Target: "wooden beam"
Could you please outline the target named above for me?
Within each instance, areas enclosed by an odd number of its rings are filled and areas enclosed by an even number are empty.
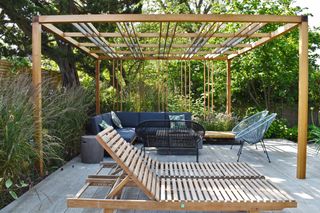
[[[34,115],[35,135],[34,135],[36,146],[37,146],[38,156],[39,170],[40,176],[44,176],[43,157],[43,151],[42,120],[42,105],[41,82],[41,29],[41,25],[37,22],[33,22],[32,25],[32,82],[34,90]]]
[[[86,53],[90,56],[94,58],[98,58],[98,55],[89,52],[91,51],[87,48],[87,47],[79,45],[79,42],[78,42],[72,38],[64,35],[64,32],[59,29],[53,25],[51,24],[44,24],[43,26],[49,31],[53,33],[59,37],[61,39],[70,43],[74,46],[78,48]]]
[[[111,198],[115,196],[118,192],[122,190],[130,180],[130,178],[131,177],[127,176],[125,178],[120,181],[119,182],[119,183],[114,186],[113,187],[107,196],[107,198]]]
[[[93,33],[92,34],[88,33],[82,34],[84,33],[78,32],[64,32],[63,36],[68,37],[98,37],[119,38],[134,38],[135,34],[131,33],[129,34],[124,32],[120,33],[114,32],[101,32],[97,34]],[[223,38],[236,37],[249,37],[253,38],[266,37],[270,37],[270,33],[256,33],[249,35],[244,34],[242,35],[238,35],[235,33],[214,33],[212,34],[202,35],[199,37],[208,38],[214,37]],[[168,37],[185,38],[194,38],[199,36],[199,33],[170,33],[169,31],[168,36]],[[136,32],[136,37],[141,38],[159,38],[159,33],[140,33]],[[161,36],[164,37],[168,34],[165,33],[161,33]]]
[[[231,105],[232,107],[231,102],[231,60],[227,60],[226,63],[227,67],[226,88],[226,113],[229,115],[231,115]]]
[[[140,44],[140,47],[143,48],[158,48],[159,46],[159,44],[151,43],[147,43],[149,44]],[[192,44],[188,43],[190,44],[172,44],[172,48],[186,48],[190,46]],[[79,43],[79,46],[90,47],[97,47],[94,43],[88,42],[82,42],[84,43]],[[123,43],[109,43],[109,46],[112,47],[127,47],[127,44]],[[206,44],[202,47],[205,48],[212,48],[221,47],[224,45],[220,44]],[[252,45],[250,44],[242,43],[234,46],[232,47],[242,48],[247,47],[251,47]],[[163,47],[163,45],[160,46]]]
[[[95,101],[96,111],[96,115],[97,115],[101,114],[100,103],[100,62],[101,62],[100,60],[96,60],[95,71]]]
[[[212,59],[206,58],[203,56],[194,56],[190,58],[183,58],[179,56],[160,57],[155,56],[145,57],[137,57],[129,56],[125,56],[123,57],[119,57],[119,60],[227,60],[227,57],[225,56],[220,56],[216,58]],[[112,60],[112,58],[108,56],[102,55],[97,59],[102,60]]]
[[[276,23],[298,23],[302,21],[301,16],[260,15],[255,15],[221,14],[88,14],[86,15],[59,15],[39,16],[38,19],[40,23],[72,23],[105,22],[103,23],[112,22],[253,22]]]
[[[233,54],[228,56],[228,59],[231,59],[235,57],[245,53],[266,43],[278,37],[291,30],[297,26],[299,25],[297,24],[287,24],[283,26],[278,28],[277,30],[271,33],[270,37],[266,38],[263,38],[255,42],[251,43],[251,47],[247,47],[240,50],[239,50],[237,54]]]
[[[213,54],[213,52],[211,51],[199,51],[193,54],[200,55]],[[158,53],[158,51],[154,51],[156,50],[152,51],[142,51],[143,54],[148,55],[157,55]],[[130,54],[131,56],[132,52],[131,51],[123,50],[118,50],[120,51],[115,51],[116,54]],[[178,55],[185,54],[185,52],[181,51],[173,51],[168,55]],[[89,53],[105,53],[100,49],[93,49],[89,51],[91,52]],[[235,54],[238,52],[236,51],[227,51],[223,53],[226,54]]]
[[[306,21],[299,24],[299,87],[298,110],[298,142],[297,165],[297,178],[301,179],[305,179],[306,175],[307,142],[308,122],[308,22]]]
[[[206,211],[210,210],[221,211],[246,211],[249,209],[258,209],[262,211],[266,210],[281,210],[284,208],[297,207],[297,202],[244,202],[236,202],[232,201],[216,202],[195,202],[173,201],[168,202],[163,201],[163,202],[147,200],[134,200],[106,199],[84,198],[67,198],[67,206],[70,208],[109,208],[111,207],[115,209],[142,210],[146,210],[177,211]]]

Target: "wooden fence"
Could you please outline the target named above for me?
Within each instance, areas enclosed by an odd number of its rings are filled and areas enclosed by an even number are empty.
[[[26,73],[31,75],[32,71],[33,70],[29,67],[23,67],[18,69],[17,71],[13,72],[13,64],[10,62],[6,60],[0,60],[0,78],[7,77],[8,77],[14,74],[15,73]],[[43,80],[45,80],[50,79],[50,80],[54,85],[59,86],[61,83],[61,76],[59,72],[57,71],[42,69],[42,76]]]

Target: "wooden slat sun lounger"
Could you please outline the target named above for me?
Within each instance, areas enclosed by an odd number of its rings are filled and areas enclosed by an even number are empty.
[[[139,151],[140,155],[136,156],[139,162],[147,161],[146,162],[150,161],[148,165],[150,169],[154,171],[157,176],[164,177],[198,177],[200,178],[205,177],[209,177],[217,179],[223,178],[225,179],[246,178],[250,179],[257,178],[264,178],[264,176],[257,171],[246,163],[238,162],[231,162],[227,163],[223,162],[174,162],[160,162],[154,159],[144,152],[140,152]],[[124,160],[124,157],[128,154],[130,150],[136,150],[138,153],[138,149],[134,146],[129,143],[121,147],[114,147],[114,149],[119,149],[118,153],[124,149],[126,149],[126,153],[121,156],[121,159]],[[109,136],[117,140],[125,140],[115,131]],[[119,144],[113,144],[113,146],[117,146]]]
[[[279,189],[265,179],[219,179],[203,177],[166,177],[158,176],[154,170],[150,169],[151,159],[138,158],[144,154],[140,150],[130,148],[127,142],[118,137],[113,137],[116,133],[111,127],[98,134],[97,138],[99,142],[115,161],[123,171],[122,175],[113,179],[110,177],[97,180],[88,181],[86,185],[80,190],[74,198],[67,198],[68,207],[83,208],[102,208],[106,212],[112,212],[117,209],[146,210],[166,210],[171,211],[175,210],[196,211],[241,211],[258,212],[264,210],[280,210],[286,208],[296,207],[297,203],[285,192]],[[82,196],[87,188],[99,185],[111,186],[107,195],[103,198],[85,198]],[[121,194],[124,187],[133,185],[139,188],[148,198],[147,200],[127,199],[122,199]]]

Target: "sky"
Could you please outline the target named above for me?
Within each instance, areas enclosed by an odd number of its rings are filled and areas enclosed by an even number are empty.
[[[308,18],[309,25],[311,28],[315,27],[319,27],[320,25],[320,1],[318,0],[296,0],[294,4],[295,5],[299,6],[303,8],[307,7],[309,9],[305,10],[313,15],[313,17],[309,16]]]

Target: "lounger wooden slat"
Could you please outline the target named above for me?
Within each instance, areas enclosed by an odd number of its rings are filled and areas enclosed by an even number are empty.
[[[257,212],[261,210],[279,210],[291,207],[296,207],[296,202],[284,192],[276,187],[265,179],[247,178],[236,179],[236,178],[221,178],[205,177],[207,168],[224,173],[222,169],[229,170],[224,174],[228,177],[231,175],[238,175],[243,176],[239,170],[242,167],[232,168],[239,165],[225,164],[199,164],[185,163],[179,165],[184,166],[192,172],[191,176],[177,177],[183,172],[178,172],[180,167],[174,163],[166,163],[162,164],[165,171],[168,177],[162,177],[155,173],[154,165],[160,166],[161,171],[161,163],[158,164],[139,150],[124,145],[121,139],[114,140],[110,142],[113,138],[107,133],[111,133],[114,137],[113,128],[108,128],[97,136],[98,141],[122,169],[124,173],[118,177],[109,194],[104,199],[82,198],[83,197],[68,198],[68,207],[104,208],[111,212],[115,209],[159,210],[181,210],[220,211],[248,211]],[[150,200],[135,200],[121,199],[121,193],[126,185],[131,186],[135,184]],[[106,179],[100,178],[102,185],[113,182]],[[81,189],[80,193],[91,186],[91,182]],[[123,153],[128,153],[128,157],[122,162]],[[126,152],[124,146],[131,151]],[[208,174],[211,174],[210,170],[207,170]],[[123,174],[127,175],[124,179]]]
[[[180,201],[184,201],[185,200],[185,196],[184,189],[183,188],[181,179],[177,179],[177,186],[178,190],[179,198]]]

